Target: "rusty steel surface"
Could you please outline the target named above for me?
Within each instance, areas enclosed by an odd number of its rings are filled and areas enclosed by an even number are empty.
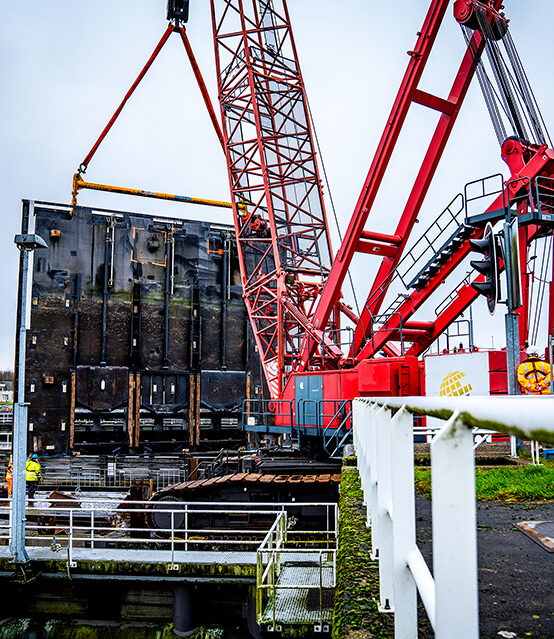
[[[242,486],[244,485],[251,486],[255,484],[278,484],[311,485],[315,483],[334,485],[340,485],[341,473],[310,475],[283,475],[252,473],[232,473],[223,476],[197,480],[186,481],[163,489],[154,494],[153,499],[159,496],[170,494],[187,493],[191,492],[197,489],[210,487],[215,484],[220,485],[224,484]]]
[[[34,202],[34,229],[49,245],[34,254],[30,329],[27,333],[26,396],[30,400],[29,419],[30,450],[42,454],[57,454],[71,451],[96,452],[140,450],[143,445],[153,450],[176,451],[208,442],[212,445],[242,442],[240,424],[242,403],[248,391],[262,394],[258,358],[248,337],[248,321],[242,297],[237,254],[232,226],[119,211],[97,210],[85,207]]]
[[[516,524],[517,528],[550,553],[554,553],[554,521],[525,521]]]

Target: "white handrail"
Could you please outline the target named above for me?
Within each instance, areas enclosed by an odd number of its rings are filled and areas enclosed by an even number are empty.
[[[548,442],[554,444],[554,396],[544,395],[540,396],[475,396],[453,397],[388,397],[372,398],[372,401],[380,405],[395,408],[405,407],[411,413],[436,417],[444,419],[448,418],[457,410],[460,414],[460,421],[469,427],[477,427],[532,440]]]
[[[380,589],[380,610],[395,611],[395,638],[417,639],[417,590],[421,597],[437,639],[477,639],[479,635],[478,606],[475,477],[473,431],[474,427],[554,444],[554,397],[471,397],[408,397],[357,399],[353,404],[353,433],[364,499],[367,507],[367,523],[372,527],[372,556],[379,559]],[[433,576],[416,544],[412,414],[427,415],[444,419],[446,423],[431,442]]]

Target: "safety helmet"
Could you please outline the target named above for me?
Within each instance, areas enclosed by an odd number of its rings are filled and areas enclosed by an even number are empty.
[[[38,455],[37,454],[33,454],[31,457],[31,459],[38,459]]]
[[[539,357],[539,351],[536,345],[531,345],[527,348],[526,352],[529,357]]]

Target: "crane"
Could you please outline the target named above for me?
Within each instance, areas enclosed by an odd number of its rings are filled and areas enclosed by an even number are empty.
[[[349,401],[356,396],[415,395],[422,393],[421,356],[487,288],[487,274],[471,271],[463,276],[436,307],[434,317],[422,320],[414,317],[448,280],[449,285],[488,225],[509,218],[518,221],[519,270],[523,283],[518,323],[520,345],[533,340],[539,322],[532,312],[533,297],[543,303],[548,258],[543,264],[540,291],[533,293],[533,274],[528,266],[527,248],[541,238],[551,238],[554,221],[554,150],[511,36],[501,0],[431,0],[387,122],[338,251],[333,250],[311,117],[286,0],[210,0],[221,123],[216,114],[183,26],[188,18],[188,0],[169,0],[168,11],[169,26],[140,75],[74,176],[74,204],[80,188],[93,188],[232,208],[244,299],[270,398],[245,403],[245,429],[264,434],[313,435],[326,445],[326,432],[335,454],[348,438]],[[83,182],[82,174],[126,102],[171,34],[180,35],[227,162],[231,204],[127,189]],[[412,232],[471,83],[477,75],[510,176],[494,175],[468,184],[444,208],[414,243]],[[439,116],[394,232],[388,234],[370,230],[366,225],[412,105],[432,110]],[[467,43],[447,96],[439,96],[421,89],[420,82],[450,5]],[[345,301],[342,290],[356,254],[372,255],[382,261],[362,307],[354,311]],[[554,299],[549,301],[548,335],[554,330]],[[486,52],[489,68],[482,63]]]
[[[511,38],[501,0],[455,0],[452,12],[464,31],[468,45],[446,98],[423,91],[419,85],[450,0],[432,0],[382,136],[338,253],[333,255],[306,97],[286,0],[211,0],[219,97],[244,295],[275,414],[272,424],[251,419],[250,429],[280,433],[288,421],[306,434],[306,426],[337,427],[337,405],[354,396],[420,394],[418,358],[477,297],[485,276],[475,273],[465,276],[437,309],[435,319],[415,322],[413,315],[470,254],[472,240],[482,237],[486,223],[504,219],[507,210],[517,209],[519,242],[525,249],[538,237],[551,235],[554,152]],[[470,185],[441,212],[424,235],[408,250],[411,233],[474,75],[478,75],[511,177],[483,180]],[[415,103],[437,112],[440,116],[394,233],[388,235],[365,228],[409,108]],[[343,302],[342,288],[356,252],[381,257],[381,264],[360,313],[356,313]],[[523,307],[519,315],[521,344],[528,340],[530,295],[526,251],[522,249],[519,267],[524,279]],[[486,50],[498,85],[493,89],[480,59]],[[478,215],[469,214],[469,205],[488,196],[493,201]],[[345,350],[341,341],[345,323],[353,323],[353,336]],[[402,291],[384,312],[386,294],[400,283]],[[506,134],[505,117],[514,135]],[[550,305],[549,335],[554,316]],[[328,401],[334,405],[331,409],[322,408]]]

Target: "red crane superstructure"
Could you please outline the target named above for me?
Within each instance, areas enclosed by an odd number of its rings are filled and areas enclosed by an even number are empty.
[[[300,388],[302,401],[327,402],[365,395],[418,393],[417,357],[479,296],[470,283],[484,279],[478,275],[465,278],[446,299],[432,321],[412,321],[411,317],[472,250],[468,239],[481,237],[486,221],[503,219],[505,210],[516,201],[520,220],[531,217],[519,231],[523,246],[549,229],[550,192],[548,180],[554,176],[554,153],[546,143],[509,138],[503,145],[503,155],[513,175],[499,187],[493,203],[468,225],[467,194],[456,197],[409,252],[405,250],[429,187],[487,42],[503,39],[508,27],[499,0],[455,0],[454,17],[468,28],[468,46],[446,98],[420,90],[419,83],[450,0],[432,0],[386,126],[340,248],[333,259],[307,104],[289,17],[286,0],[211,0],[220,104],[242,272],[244,294],[272,400],[292,401],[292,410],[273,402],[272,409],[302,426],[308,425],[297,414]],[[395,231],[391,236],[366,230],[366,223],[411,104],[415,103],[439,112],[439,119]],[[382,262],[359,317],[343,303],[341,289],[356,252],[380,256]],[[355,327],[348,353],[339,347],[342,312]],[[387,292],[399,281],[405,289],[384,314],[379,315]],[[524,308],[520,315],[521,342],[526,341],[528,296],[524,296]],[[320,427],[325,424],[315,409],[309,412]],[[535,182],[539,175],[543,181],[542,202]],[[521,271],[528,278],[524,250]],[[316,375],[316,389],[308,383]]]
[[[313,320],[314,309],[328,276],[333,258],[320,178],[305,93],[286,5],[281,3],[279,11],[272,2],[247,2],[231,0],[211,3],[219,86],[219,96],[225,127],[224,133],[230,182],[235,208],[235,227],[242,273],[243,293],[271,397],[278,398],[283,392],[284,372],[294,370],[303,336],[310,335],[314,341],[324,342],[325,338]],[[338,359],[343,354],[329,337],[326,342],[327,347]],[[327,318],[332,331],[337,328],[335,309],[331,308]]]

